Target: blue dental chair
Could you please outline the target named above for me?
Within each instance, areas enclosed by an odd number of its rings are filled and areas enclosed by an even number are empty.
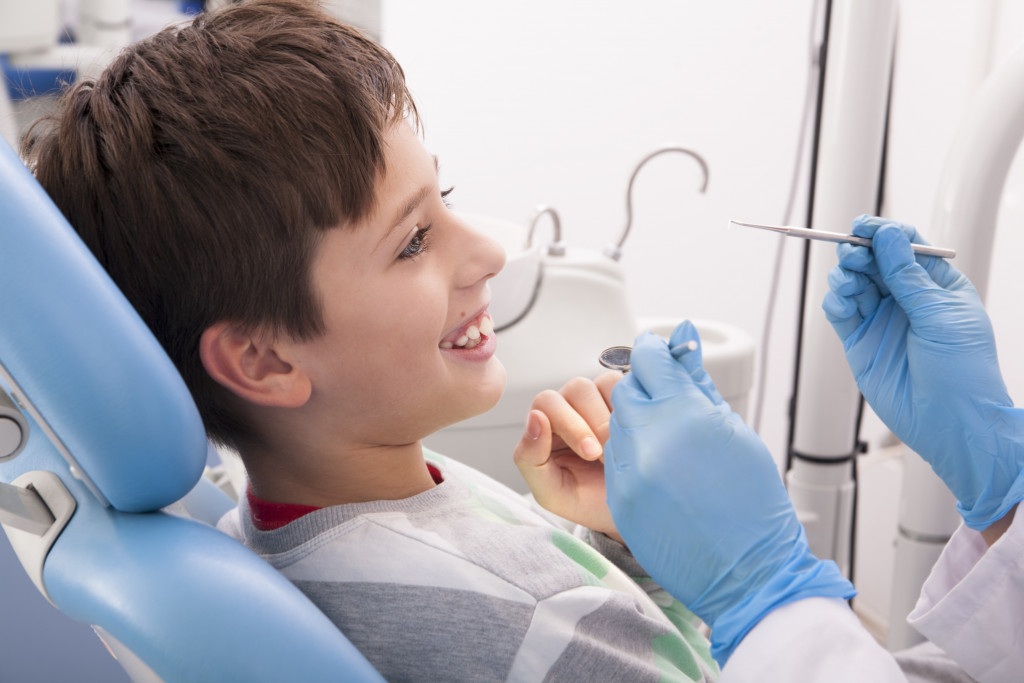
[[[134,681],[376,681],[383,680],[357,650],[307,598],[258,556],[210,526],[233,503],[202,475],[208,447],[199,415],[180,377],[156,341],[11,148],[0,139],[0,523],[33,583],[55,607],[72,619],[92,625]]]

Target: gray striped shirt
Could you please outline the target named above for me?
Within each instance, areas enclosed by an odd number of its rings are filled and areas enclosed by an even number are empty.
[[[580,526],[570,531],[526,498],[467,466],[427,451],[427,460],[442,472],[443,483],[408,499],[343,505],[317,510],[279,529],[264,532],[253,526],[245,498],[218,526],[269,561],[317,604],[388,680],[503,681],[713,681],[718,673],[697,618],[652,581],[622,545]]]

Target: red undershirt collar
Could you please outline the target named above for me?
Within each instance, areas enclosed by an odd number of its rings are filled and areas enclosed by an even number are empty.
[[[280,528],[320,508],[315,506],[264,501],[256,497],[250,485],[245,492],[249,506],[251,521],[257,529],[267,531]],[[443,478],[439,470],[428,462],[427,467],[434,482],[438,484],[443,483]]]

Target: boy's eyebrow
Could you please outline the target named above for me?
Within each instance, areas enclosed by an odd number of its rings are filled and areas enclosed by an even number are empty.
[[[400,223],[414,211],[427,195],[431,192],[432,188],[425,186],[417,191],[405,204],[403,209],[399,211],[390,223],[389,231]]]
[[[403,207],[394,217],[390,222],[387,230],[378,244],[378,246],[388,239],[389,236],[397,226],[417,208],[424,198],[429,195],[433,188],[428,186],[425,186],[421,188],[404,203]],[[436,155],[432,155],[434,163],[435,172],[439,172],[439,163]]]

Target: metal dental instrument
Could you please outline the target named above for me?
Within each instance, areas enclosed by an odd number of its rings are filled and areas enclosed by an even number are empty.
[[[628,346],[614,346],[604,350],[599,357],[599,363],[604,367],[613,370],[618,370],[625,373],[630,371],[630,361],[632,348]],[[670,351],[672,356],[678,358],[688,352],[695,351],[698,347],[696,340],[691,340],[673,347]]]
[[[614,346],[604,350],[599,357],[599,363],[604,367],[613,370],[618,370],[624,373],[629,371],[630,367],[631,347],[627,346]]]
[[[852,235],[798,227],[766,225],[730,220],[730,225],[762,229],[777,232],[789,236],[840,243],[848,243],[870,247],[872,239]],[[912,250],[917,254],[953,259],[956,255],[956,250],[912,243]]]

